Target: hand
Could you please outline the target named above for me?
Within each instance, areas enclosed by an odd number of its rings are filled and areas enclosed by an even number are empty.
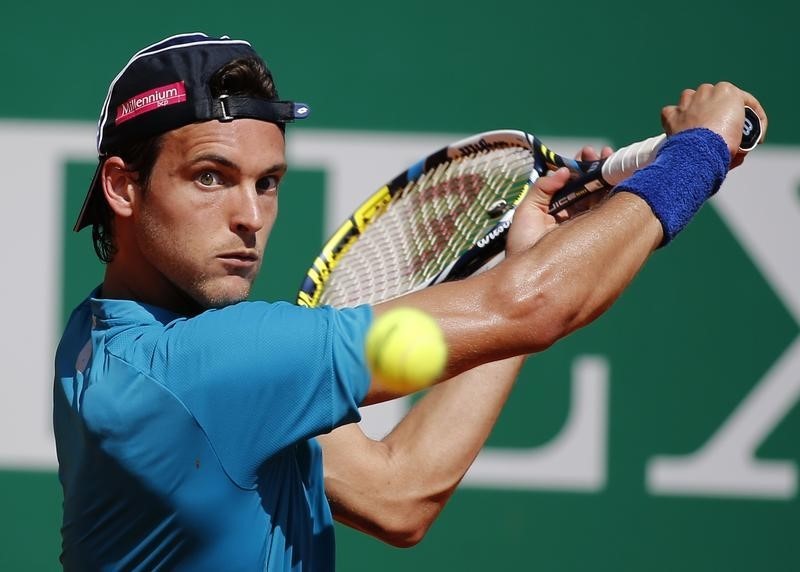
[[[561,222],[592,209],[592,208],[605,199],[608,194],[609,190],[599,190],[591,193],[574,204],[566,208],[555,215],[558,221]],[[608,158],[613,152],[612,148],[608,146],[603,147],[599,155],[592,146],[586,145],[575,155],[575,159],[583,161],[595,161]]]
[[[671,134],[696,127],[704,127],[716,132],[725,140],[731,155],[731,168],[738,166],[743,161],[746,154],[739,151],[744,121],[744,106],[750,106],[762,120],[762,142],[767,130],[767,116],[762,106],[754,96],[727,82],[721,82],[717,84],[702,84],[695,90],[687,89],[682,92],[678,105],[665,106],[662,110],[662,123],[667,134]]]
[[[606,193],[597,192],[592,194],[575,205],[558,213],[554,216],[548,213],[553,195],[564,186],[569,179],[570,173],[568,169],[562,168],[546,177],[539,177],[515,212],[514,219],[510,229],[506,245],[506,254],[510,255],[530,248],[543,236],[563,221],[591,208],[605,197]],[[584,146],[575,158],[587,161],[592,161],[608,157],[614,151],[609,147],[604,147],[599,156],[592,146]]]

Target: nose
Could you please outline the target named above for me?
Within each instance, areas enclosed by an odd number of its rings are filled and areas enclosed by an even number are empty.
[[[237,233],[254,233],[261,229],[264,225],[264,216],[255,186],[243,187],[236,188],[232,194],[231,216],[230,221],[232,230]]]

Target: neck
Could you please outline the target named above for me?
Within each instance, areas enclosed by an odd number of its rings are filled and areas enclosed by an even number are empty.
[[[205,310],[187,294],[179,289],[162,275],[138,268],[139,264],[134,261],[126,261],[119,251],[107,266],[101,290],[101,297],[109,299],[132,300],[160,307],[185,316],[193,316]]]

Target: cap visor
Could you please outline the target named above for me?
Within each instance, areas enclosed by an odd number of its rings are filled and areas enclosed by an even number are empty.
[[[98,188],[99,186],[103,161],[99,161],[81,209],[73,229],[76,232],[93,223],[93,215],[92,202],[100,192]]]

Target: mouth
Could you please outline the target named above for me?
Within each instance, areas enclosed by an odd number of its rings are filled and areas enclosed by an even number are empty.
[[[260,258],[257,252],[253,250],[240,250],[220,254],[216,257],[226,266],[238,269],[247,269],[252,268],[258,265]]]

